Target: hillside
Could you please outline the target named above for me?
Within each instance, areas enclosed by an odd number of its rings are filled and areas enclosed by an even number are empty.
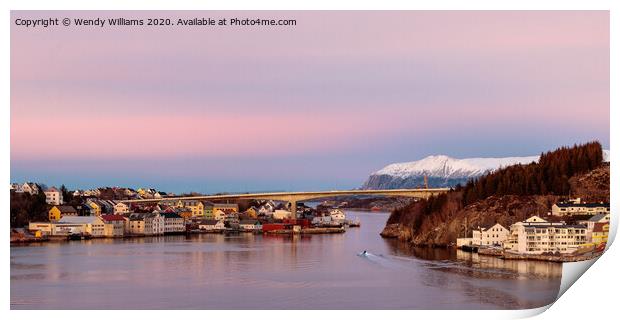
[[[552,204],[569,194],[573,197],[580,197],[588,201],[609,201],[609,165],[601,163],[602,158],[592,159],[591,153],[596,151],[596,147],[589,144],[584,147],[564,149],[545,154],[544,163],[503,169],[470,183],[464,188],[454,190],[442,197],[433,198],[412,203],[404,208],[393,211],[381,235],[385,237],[396,238],[421,246],[447,246],[455,243],[457,237],[466,237],[471,230],[480,226],[486,226],[498,222],[505,226],[521,221],[534,214],[546,216]],[[554,174],[548,174],[535,183],[537,187],[520,186],[519,181],[537,176],[542,172],[550,173],[549,168],[554,168]],[[503,191],[499,192],[498,184],[502,184],[505,179],[514,182],[510,187],[501,187]],[[495,187],[485,189],[485,184]],[[566,193],[559,191],[567,187]],[[564,172],[573,172],[569,176]],[[598,161],[598,166],[592,167]],[[553,187],[553,182],[559,186]]]

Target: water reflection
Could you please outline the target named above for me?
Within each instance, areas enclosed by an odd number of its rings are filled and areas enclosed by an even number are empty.
[[[482,278],[516,278],[523,277],[531,279],[560,279],[562,275],[562,263],[539,261],[507,260],[492,256],[481,255],[452,248],[415,247],[403,242],[392,239],[385,239],[390,249],[390,253],[396,256],[412,256],[423,260],[428,261],[427,266],[432,269],[456,273],[466,274],[473,277]]]
[[[414,248],[401,242],[381,239],[378,235],[389,215],[373,213],[356,213],[363,227],[350,229],[345,234],[309,235],[201,234],[197,235],[116,239],[96,239],[84,241],[47,243],[11,247],[11,308],[18,309],[326,309],[470,309],[527,308],[542,306],[554,300],[558,292],[561,269],[559,264],[518,261],[506,261],[443,249]],[[364,249],[372,254],[367,257],[357,256]]]

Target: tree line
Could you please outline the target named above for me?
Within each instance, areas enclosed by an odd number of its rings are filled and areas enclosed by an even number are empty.
[[[595,141],[570,147],[562,147],[553,151],[542,153],[538,161],[527,164],[519,164],[505,167],[471,180],[464,186],[458,185],[448,193],[424,199],[394,213],[395,218],[410,210],[427,215],[440,211],[449,201],[459,201],[458,206],[461,208],[492,196],[515,195],[555,195],[564,196],[569,195],[570,189],[569,179],[574,175],[588,172],[600,166],[603,161],[603,151],[600,143]]]

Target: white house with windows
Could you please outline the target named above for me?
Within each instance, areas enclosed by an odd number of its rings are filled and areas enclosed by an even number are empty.
[[[257,220],[253,219],[250,219],[246,220],[242,220],[239,222],[239,226],[241,230],[250,232],[255,231],[261,231],[262,229],[262,224]]]
[[[202,220],[199,224],[199,229],[205,231],[222,231],[226,229],[224,222],[224,220]]]
[[[510,227],[510,234],[508,238],[504,243],[505,250],[526,254],[539,254],[549,252],[570,253],[578,249],[582,245],[586,243],[586,225],[568,225],[564,222],[549,222],[537,216],[534,216],[522,222],[517,222]]]
[[[113,208],[114,214],[118,215],[122,215],[128,213],[129,213],[129,207],[126,203],[120,202],[116,202]]]
[[[509,235],[509,230],[498,223],[497,223],[492,226],[488,228],[484,228],[480,227],[472,232],[472,239],[471,244],[475,246],[501,246],[507,239]]]
[[[44,191],[44,193],[46,197],[46,203],[53,205],[59,205],[63,204],[63,199],[62,192],[55,188],[56,187],[52,187]]]

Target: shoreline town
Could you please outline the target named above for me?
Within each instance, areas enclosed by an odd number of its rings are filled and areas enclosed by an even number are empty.
[[[610,216],[610,203],[587,203],[578,198],[554,204],[545,218],[535,215],[525,220],[513,224],[507,228],[498,223],[487,226],[481,226],[471,231],[471,237],[457,238],[456,245],[457,249],[477,253],[481,255],[491,255],[506,259],[555,261],[556,262],[570,262],[587,260],[601,255],[605,248],[608,240]]]
[[[52,187],[43,191],[48,209],[48,221],[30,221],[25,228],[12,228],[11,243],[23,243],[56,240],[75,240],[95,238],[113,238],[136,237],[204,233],[228,233],[245,232],[279,234],[310,234],[343,233],[349,227],[360,227],[359,220],[347,219],[345,213],[337,207],[333,201],[325,201],[314,209],[299,203],[294,217],[286,203],[268,200],[249,202],[242,211],[239,203],[218,203],[207,201],[166,199],[164,194],[153,189],[106,188],[124,200],[110,200],[102,199],[102,189],[81,191],[77,190],[71,193],[72,203],[80,203],[76,205],[65,204],[62,190]],[[11,184],[11,192],[29,194],[36,197],[42,188],[37,184],[28,182],[23,184]],[[152,203],[140,204],[122,202],[128,199],[154,199]]]

